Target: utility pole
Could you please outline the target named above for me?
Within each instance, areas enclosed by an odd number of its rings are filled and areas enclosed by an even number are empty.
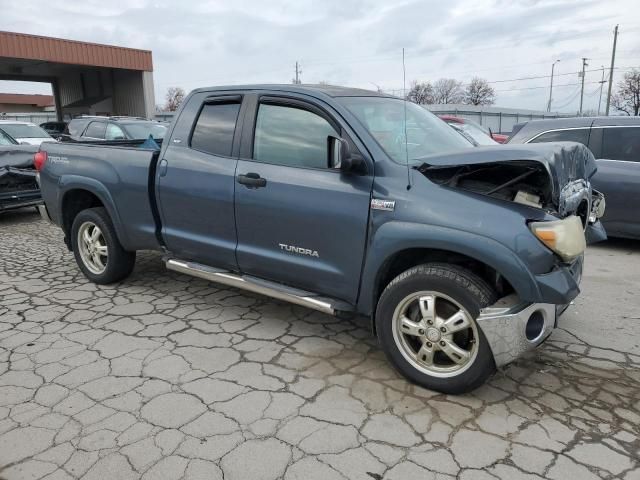
[[[552,63],[551,75],[550,86],[549,99],[548,101],[547,112],[551,112],[552,94],[554,76],[554,68],[556,63],[560,62],[560,59],[559,59]]]
[[[603,84],[607,82],[604,79],[605,72],[605,68],[606,67],[602,66],[602,78],[600,82],[600,90],[599,97],[598,110],[597,114],[599,117],[601,110],[601,102],[602,98]]]
[[[579,115],[582,116],[583,110],[583,97],[584,91],[585,71],[585,67],[589,65],[585,62],[589,59],[583,57],[582,59],[581,84],[580,105],[579,111]]]
[[[619,29],[619,25],[616,25],[614,31],[614,37],[612,53],[611,64],[609,75],[609,81],[607,99],[605,115],[609,116],[612,86],[615,61],[615,58],[617,39]]]
[[[295,73],[294,84],[301,84],[301,81],[300,76],[302,72],[298,61],[296,61],[295,66]]]

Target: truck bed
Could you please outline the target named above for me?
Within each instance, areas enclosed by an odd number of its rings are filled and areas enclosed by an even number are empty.
[[[157,233],[156,208],[154,196],[155,169],[159,151],[155,149],[140,148],[138,143],[131,145],[123,143],[117,145],[106,145],[102,143],[46,142],[41,145],[41,151],[48,153],[47,166],[41,173],[40,181],[43,197],[49,209],[49,214],[53,222],[59,225],[63,224],[62,213],[64,200],[72,197],[67,194],[91,184],[93,192],[107,208],[114,221],[120,240],[124,248],[128,250],[157,249],[160,245]]]

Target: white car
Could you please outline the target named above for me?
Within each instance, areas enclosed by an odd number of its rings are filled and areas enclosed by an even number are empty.
[[[0,120],[0,131],[1,131],[21,144],[39,145],[45,141],[56,141],[46,131],[34,123],[9,120]]]

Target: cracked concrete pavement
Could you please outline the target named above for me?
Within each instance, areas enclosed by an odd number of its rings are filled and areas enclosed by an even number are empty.
[[[453,397],[431,392],[409,384],[390,368],[363,320],[347,321],[164,270],[158,253],[141,253],[133,275],[123,283],[105,287],[91,284],[82,276],[62,241],[62,232],[26,210],[0,216],[0,479],[276,479],[528,479],[640,479],[640,301],[636,294],[640,285],[640,243],[615,241],[588,250],[582,294],[560,320],[560,327],[542,348],[498,373],[487,385],[468,395]]]

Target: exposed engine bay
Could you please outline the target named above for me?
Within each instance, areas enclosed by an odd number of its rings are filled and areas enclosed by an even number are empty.
[[[478,193],[539,208],[553,208],[552,199],[552,184],[550,180],[548,171],[539,162],[518,161],[487,164],[480,164],[445,167],[435,167],[423,165],[417,169],[436,184],[459,188]]]
[[[437,185],[466,190],[500,199],[543,209],[561,218],[571,215],[579,215],[585,227],[590,216],[594,195],[602,195],[592,190],[589,182],[597,169],[594,157],[588,148],[581,144],[570,142],[557,142],[544,144],[489,147],[478,147],[469,151],[448,153],[444,155],[424,157],[420,159],[423,163],[415,168]]]

